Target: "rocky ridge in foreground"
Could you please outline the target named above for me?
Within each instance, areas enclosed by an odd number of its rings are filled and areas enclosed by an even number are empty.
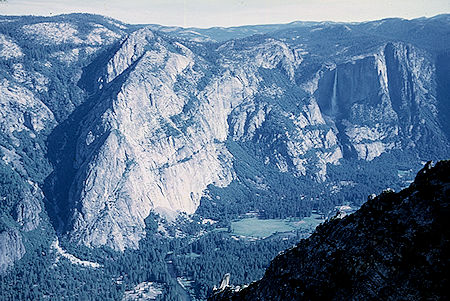
[[[449,198],[450,178],[450,161],[440,161],[433,168],[430,162],[420,171],[411,186],[398,193],[387,190],[377,197],[369,200],[355,213],[342,219],[335,218],[321,225],[310,238],[301,241],[297,246],[278,255],[271,263],[262,279],[241,290],[229,287],[215,293],[209,300],[213,301],[230,300],[369,300],[377,299],[388,300],[444,300],[449,282],[450,218]]]

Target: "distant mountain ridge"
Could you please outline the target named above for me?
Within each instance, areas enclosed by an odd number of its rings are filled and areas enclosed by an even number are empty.
[[[7,267],[23,255],[23,241],[30,231],[41,229],[67,238],[74,243],[95,247],[107,246],[118,251],[138,247],[146,232],[145,220],[152,211],[173,220],[181,211],[219,220],[254,211],[265,217],[306,216],[314,209],[326,211],[346,199],[353,200],[388,185],[404,185],[406,180],[397,175],[397,170],[410,174],[424,160],[449,157],[450,41],[449,15],[412,20],[392,19],[354,24],[296,22],[285,25],[250,26],[228,29],[217,28],[198,30],[124,24],[116,20],[88,14],[72,14],[52,17],[0,17],[0,146],[4,204],[1,209],[1,239],[14,249],[4,253]],[[393,164],[392,173],[384,167]]]
[[[209,300],[213,301],[232,300],[349,300],[374,299],[395,300],[444,300],[448,298],[450,235],[449,226],[450,202],[450,179],[449,175],[450,161],[440,161],[433,168],[430,162],[420,171],[410,187],[398,193],[387,191],[375,198],[371,198],[355,213],[347,217],[333,219],[319,226],[311,237],[302,241],[296,246],[280,254],[272,261],[263,278],[242,289],[229,287],[215,293]]]

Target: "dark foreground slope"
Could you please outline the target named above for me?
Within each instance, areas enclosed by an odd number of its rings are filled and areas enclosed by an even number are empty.
[[[429,162],[418,174],[413,184],[408,188],[398,193],[386,191],[379,196],[369,200],[354,214],[341,219],[333,219],[318,227],[315,233],[308,239],[303,240],[295,247],[279,255],[272,261],[263,278],[238,292],[232,293],[233,289],[228,288],[211,297],[210,301],[229,300],[356,300],[438,300],[446,298],[445,288],[449,288],[449,266],[450,210],[449,205],[450,171],[450,161],[440,161],[433,168]]]

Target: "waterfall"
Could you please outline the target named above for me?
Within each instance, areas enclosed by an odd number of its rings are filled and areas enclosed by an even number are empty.
[[[333,92],[331,100],[331,114],[332,116],[336,115],[337,111],[337,79],[338,75],[337,73],[337,69],[336,67],[335,72],[333,88]]]

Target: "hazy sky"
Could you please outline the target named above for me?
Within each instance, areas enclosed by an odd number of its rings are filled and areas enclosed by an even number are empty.
[[[52,15],[73,12],[87,12],[110,16],[128,23],[148,23],[189,27],[233,26],[247,24],[286,23],[297,20],[311,20],[320,21],[324,20],[341,21],[361,21],[392,17],[414,18],[424,16],[432,16],[442,13],[450,13],[450,0],[120,0],[80,0],[76,1],[60,0],[0,0],[0,14],[17,15]]]

